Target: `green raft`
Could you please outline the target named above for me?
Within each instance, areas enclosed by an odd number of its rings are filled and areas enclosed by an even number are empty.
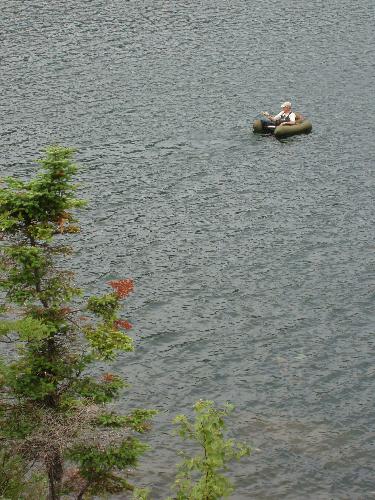
[[[273,134],[276,138],[280,139],[300,134],[307,134],[311,132],[312,128],[312,124],[309,120],[304,117],[299,113],[296,113],[296,121],[295,125],[282,126],[278,126],[273,129],[267,129],[269,130],[263,128],[261,120],[256,119],[253,124],[253,133],[268,133]]]

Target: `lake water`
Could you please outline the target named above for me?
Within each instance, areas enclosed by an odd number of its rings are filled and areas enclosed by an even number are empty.
[[[374,96],[375,78],[373,24],[375,9],[374,1],[220,1],[30,0],[3,0],[1,20],[1,174],[27,176],[34,171],[33,161],[48,143],[77,147],[82,195],[89,200],[89,208],[81,215],[84,231],[75,241],[77,281],[90,292],[102,291],[110,278],[133,277],[136,291],[126,304],[126,317],[134,324],[137,352],[121,356],[112,369],[125,375],[133,386],[121,402],[123,410],[137,406],[157,407],[161,412],[149,437],[154,450],[147,455],[135,475],[139,483],[152,488],[152,499],[166,498],[178,459],[170,422],[177,413],[190,413],[196,399],[234,402],[237,408],[229,424],[231,435],[256,449],[251,456],[230,468],[236,487],[233,500],[375,499],[374,456],[374,321],[375,261],[374,222]],[[284,99],[312,120],[313,133],[283,141],[252,135],[251,123],[261,109],[276,113]]]

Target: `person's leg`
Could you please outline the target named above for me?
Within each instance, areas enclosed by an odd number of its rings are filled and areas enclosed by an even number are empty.
[[[262,124],[263,129],[267,130],[271,130],[275,128],[275,124],[270,120],[268,118],[262,117],[261,116],[260,120]]]

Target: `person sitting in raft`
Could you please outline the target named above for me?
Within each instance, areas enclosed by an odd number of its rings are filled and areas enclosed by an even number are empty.
[[[282,111],[274,116],[270,115],[268,112],[264,112],[260,113],[266,118],[261,118],[262,126],[265,128],[274,128],[279,125],[286,126],[294,125],[296,121],[296,114],[292,111],[291,102],[287,101],[283,103],[282,102],[281,107]]]

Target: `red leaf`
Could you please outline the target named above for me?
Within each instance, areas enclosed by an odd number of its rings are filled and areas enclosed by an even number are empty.
[[[107,283],[115,290],[116,295],[120,298],[124,298],[130,294],[134,289],[134,285],[133,280],[129,279],[125,279],[121,280],[113,280]]]
[[[132,327],[133,326],[129,321],[125,320],[116,320],[115,322],[115,326],[118,327],[123,328],[127,330],[130,330]]]

